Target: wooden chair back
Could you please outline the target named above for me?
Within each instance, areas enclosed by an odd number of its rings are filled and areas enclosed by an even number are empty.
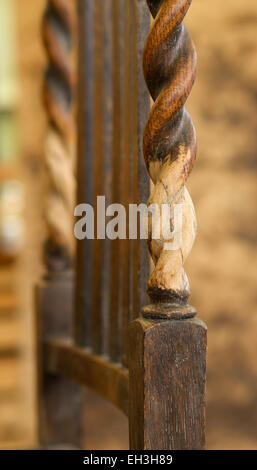
[[[45,43],[49,61],[49,68],[45,80],[45,98],[51,136],[55,135],[59,148],[48,145],[46,162],[60,160],[69,173],[59,185],[54,176],[53,165],[48,164],[51,200],[63,208],[61,213],[68,214],[71,208],[63,187],[73,189],[71,157],[74,134],[72,111],[76,89],[77,122],[75,126],[78,142],[76,181],[77,185],[76,215],[85,216],[85,203],[95,208],[95,238],[76,241],[76,256],[72,254],[72,244],[48,214],[49,237],[45,249],[47,273],[37,289],[37,307],[39,322],[40,432],[42,444],[60,442],[83,446],[83,386],[87,386],[111,402],[129,417],[130,449],[197,449],[205,447],[205,382],[206,326],[195,318],[196,311],[188,305],[188,282],[183,268],[184,258],[189,254],[195,234],[195,222],[192,202],[184,185],[193,165],[196,147],[194,130],[184,105],[193,83],[195,71],[195,50],[182,21],[191,2],[168,0],[77,0],[77,15],[72,8],[71,0],[49,0],[43,26]],[[154,203],[169,202],[171,209],[176,203],[184,205],[182,249],[165,252],[162,236],[155,243],[150,232],[148,247],[156,267],[150,269],[150,257],[145,240],[129,238],[129,224],[119,239],[111,240],[104,237],[106,226],[101,214],[101,205],[122,204],[129,215],[129,204]],[[71,40],[76,28],[78,41],[78,65],[76,86],[71,65]],[[155,102],[150,113],[150,95]],[[75,30],[73,18],[78,17]]]

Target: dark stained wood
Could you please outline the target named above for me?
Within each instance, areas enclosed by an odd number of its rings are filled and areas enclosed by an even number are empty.
[[[77,200],[77,204],[86,203],[93,205],[93,195],[94,187],[92,175],[93,171],[93,95],[94,68],[93,53],[93,41],[94,37],[93,33],[94,27],[93,4],[92,0],[77,0],[78,10],[78,87],[77,91],[78,113],[77,125],[78,137],[77,188],[78,186]],[[77,241],[76,285],[74,331],[76,343],[83,346],[91,346],[92,342],[91,334],[92,318],[92,290],[93,286],[92,271],[92,264],[93,244],[92,240]]]
[[[122,122],[124,110],[124,92],[123,88],[124,78],[124,31],[125,23],[124,0],[113,0],[113,7],[112,11],[113,15],[112,23],[113,45],[113,90],[112,94],[113,102],[113,154],[112,177],[112,185],[113,189],[112,198],[112,203],[122,202],[122,181],[121,177],[123,136],[122,131]],[[111,360],[117,362],[121,362],[122,324],[122,291],[123,273],[121,260],[122,252],[122,240],[117,239],[112,241],[111,248],[111,280],[110,315],[109,346],[109,355]]]
[[[94,0],[83,2],[79,0],[79,28],[81,32],[79,40],[78,138],[78,202],[88,202],[96,206],[96,196],[105,195],[107,203],[122,203],[127,209],[129,203],[147,202],[149,191],[149,181],[143,160],[142,147],[143,128],[149,109],[150,100],[142,73],[142,59],[143,47],[149,26],[149,11],[144,1],[112,0]],[[95,354],[106,354],[115,362],[122,362],[124,366],[128,366],[128,325],[130,320],[137,317],[146,299],[145,287],[149,271],[148,256],[144,241],[134,240],[96,240],[92,241],[86,240],[78,243],[77,258],[76,305],[75,322],[75,344],[92,347]]]
[[[40,423],[40,430],[39,434],[41,447],[48,449],[51,446],[59,445],[68,447],[73,446],[77,448],[83,448],[83,436],[84,436],[82,419],[83,415],[83,391],[73,382],[69,382],[66,378],[44,375],[44,399],[41,404]]]
[[[144,161],[143,150],[143,137],[144,129],[150,107],[150,99],[144,77],[142,63],[143,52],[147,36],[149,32],[150,24],[150,17],[147,5],[145,0],[137,0],[137,61],[138,89],[137,104],[138,112],[137,125],[138,129],[137,133],[138,157],[138,199],[139,203],[146,203],[149,198],[150,188],[149,179],[147,176],[147,172]],[[138,252],[138,281],[139,303],[139,312],[141,312],[143,306],[147,304],[148,298],[146,291],[146,285],[149,278],[150,270],[150,264],[148,261],[148,252],[147,245],[144,240],[139,240],[138,243],[139,247]],[[136,318],[138,314],[135,310],[134,313],[134,318]]]
[[[113,130],[114,126],[113,119],[114,112],[113,107],[113,77],[114,73],[113,58],[113,52],[115,37],[113,34],[113,0],[106,0],[104,3],[100,0],[100,8],[102,8],[102,47],[103,53],[102,62],[102,72],[100,80],[98,84],[98,89],[101,82],[104,94],[104,101],[102,106],[103,126],[102,146],[103,158],[102,164],[103,178],[102,194],[106,197],[106,206],[109,206],[113,202],[113,187],[114,179],[112,178],[113,168]],[[111,262],[112,250],[112,241],[107,238],[102,243],[103,249],[102,254],[102,285],[101,304],[102,326],[102,354],[109,355],[109,348],[111,300],[111,294],[113,287],[111,282],[112,274],[111,276],[112,268]]]
[[[82,385],[90,387],[97,393],[108,400],[128,415],[128,371],[120,367],[116,366],[111,363],[104,357],[93,355],[91,351],[75,347],[70,342],[63,340],[49,340],[45,342],[44,352],[46,367],[48,373],[61,375]]]
[[[150,184],[146,168],[144,163],[143,148],[142,149],[144,128],[150,108],[150,99],[149,95],[143,74],[142,63],[142,59],[145,42],[149,31],[150,23],[150,17],[147,11],[147,6],[145,0],[138,0],[134,5],[132,16],[135,28],[134,35],[130,35],[133,39],[131,43],[131,52],[132,56],[131,69],[132,74],[131,81],[133,83],[131,101],[135,103],[134,109],[131,114],[131,122],[132,130],[131,134],[132,146],[131,150],[133,161],[132,186],[132,193],[131,202],[139,204],[142,203],[146,204],[148,200],[150,191]],[[149,276],[149,262],[147,246],[144,240],[137,239],[131,242],[132,246],[133,274],[132,291],[138,295],[132,295],[132,302],[130,302],[130,320],[137,318],[143,307],[147,302],[146,286]]]
[[[45,363],[45,356],[42,349],[43,342],[50,336],[59,337],[71,337],[73,328],[72,315],[74,302],[73,287],[73,279],[71,273],[67,273],[55,278],[42,280],[36,290],[36,305],[38,329],[38,386],[39,430],[40,442],[42,446],[47,446],[53,443],[72,444],[79,447],[82,445],[83,433],[82,413],[83,407],[83,392],[75,385],[64,378],[59,376],[57,377],[47,374]]]
[[[149,195],[149,181],[143,159],[142,146],[143,131],[150,105],[150,101],[142,71],[142,62],[143,46],[148,32],[150,21],[146,3],[140,1],[125,2],[125,25],[124,34],[125,38],[124,63],[124,107],[125,111],[122,122],[123,128],[122,167],[123,168],[122,179],[123,183],[122,202],[128,210],[128,204],[146,203]],[[128,366],[128,325],[130,321],[138,316],[146,300],[145,286],[149,275],[149,261],[145,241],[135,240],[124,240],[122,243],[121,258],[123,278],[122,301],[123,308],[122,317],[122,362],[124,366]]]
[[[106,200],[106,206],[110,204],[112,188],[111,183],[112,143],[112,115],[113,111],[112,94],[112,4],[112,0],[106,0],[103,5],[102,0],[94,0],[94,99],[93,126],[93,159],[94,163],[93,168],[94,188],[95,220],[95,232],[99,238],[104,238],[105,234],[104,221],[97,213],[97,196],[105,196]],[[108,354],[108,348],[109,315],[110,299],[110,272],[111,248],[109,239],[94,239],[93,248],[93,262],[92,271],[93,281],[92,330],[92,343],[93,351],[97,354]],[[102,232],[99,236],[99,224],[103,224]]]
[[[74,282],[73,273],[70,271],[55,277],[43,278],[36,288],[36,306],[39,318],[38,317],[41,337],[45,338],[49,336],[66,336],[71,337],[73,332],[73,323],[72,318],[74,294]]]
[[[131,26],[133,19],[131,13],[131,2],[124,1],[124,13],[125,17],[124,28],[124,78],[123,89],[124,111],[122,118],[122,170],[121,175],[122,183],[122,203],[125,207],[128,215],[128,207],[131,199],[130,195],[132,158],[131,160],[131,114],[134,103],[131,102],[131,88],[133,85],[131,82],[131,51],[130,47],[131,43]],[[122,363],[127,365],[127,331],[130,318],[129,317],[131,302],[131,290],[132,274],[131,270],[132,266],[132,260],[130,254],[131,244],[129,239],[122,240],[122,272],[123,276],[122,293]],[[127,227],[127,237],[128,235],[128,225]]]
[[[205,445],[205,389],[206,367],[206,339],[207,333],[206,326],[199,320],[169,321],[158,322],[139,319],[132,323],[130,329],[130,401],[129,405],[130,413],[130,441],[131,449],[164,450],[203,449]]]

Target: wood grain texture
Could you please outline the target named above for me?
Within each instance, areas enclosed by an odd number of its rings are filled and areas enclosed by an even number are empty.
[[[130,328],[130,441],[131,449],[163,450],[203,449],[205,444],[205,387],[206,365],[206,327],[200,320],[167,321],[159,322],[140,319],[133,322]]]
[[[149,200],[149,205],[154,204],[161,208],[163,204],[167,204],[170,208],[171,215],[176,204],[182,205],[183,214],[182,218],[183,224],[181,241],[179,246],[170,250],[165,247],[165,242],[172,242],[173,238],[166,240],[164,233],[164,227],[175,227],[174,213],[171,220],[162,218],[162,227],[159,240],[153,237],[155,221],[153,217],[149,218],[150,231],[148,241],[148,245],[155,267],[148,283],[148,293],[154,305],[152,314],[156,315],[159,309],[161,316],[172,317],[173,306],[182,306],[180,316],[194,316],[196,312],[186,305],[190,293],[189,284],[183,265],[191,250],[196,236],[196,219],[193,204],[185,185],[187,179],[192,169],[196,156],[196,137],[193,124],[185,108],[185,104],[193,85],[196,73],[196,51],[191,38],[183,22],[192,0],[151,0],[147,2],[154,19],[153,24],[145,45],[143,63],[145,79],[154,102],[146,124],[144,135],[144,155],[147,168],[154,186],[152,193]],[[161,304],[166,304],[164,311]],[[177,318],[177,310],[173,317]],[[150,308],[144,313],[148,314]]]

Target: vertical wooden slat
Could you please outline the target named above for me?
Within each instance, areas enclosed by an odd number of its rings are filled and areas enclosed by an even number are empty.
[[[103,32],[102,37],[103,59],[103,71],[102,78],[104,86],[103,121],[103,140],[102,144],[103,148],[103,169],[104,173],[103,190],[106,200],[106,206],[110,205],[112,202],[114,180],[113,176],[113,43],[116,37],[113,37],[112,16],[112,0],[105,0],[105,2],[100,1],[103,12]],[[103,285],[101,298],[102,304],[102,352],[109,355],[109,340],[110,318],[110,306],[111,292],[113,288],[112,283],[111,269],[112,251],[112,241],[106,238],[103,244],[102,269],[102,281]]]
[[[133,23],[132,21],[131,42],[131,56],[132,54],[131,63],[131,101],[133,104],[133,109],[131,113],[131,151],[132,171],[131,194],[131,204],[137,204],[141,202],[139,198],[139,188],[140,184],[139,179],[139,155],[138,146],[139,142],[138,127],[138,96],[139,92],[138,69],[141,68],[141,64],[138,60],[138,4],[137,0],[133,0],[131,3]],[[139,240],[130,240],[131,248],[132,276],[131,289],[132,293],[130,301],[130,315],[129,317],[130,321],[139,316],[139,281],[140,251]],[[139,226],[138,228],[138,237],[139,235]]]
[[[146,122],[150,107],[150,102],[149,95],[143,74],[142,61],[143,51],[147,35],[149,31],[150,23],[150,16],[147,4],[145,0],[136,0],[137,4],[137,80],[138,84],[137,105],[137,141],[138,163],[138,199],[139,203],[146,203],[149,197],[150,187],[144,160],[143,151],[143,135],[145,123]],[[143,307],[147,302],[147,295],[145,287],[149,278],[150,265],[149,260],[149,254],[145,240],[138,240],[138,263],[137,267],[138,271],[138,312],[140,313]],[[134,319],[138,314],[135,310],[134,315]]]
[[[128,215],[128,207],[130,200],[130,185],[131,173],[130,148],[131,126],[131,122],[130,118],[131,114],[131,76],[130,72],[131,62],[130,40],[131,16],[131,6],[129,1],[125,0],[125,4],[124,8],[125,12],[125,39],[124,56],[125,60],[124,65],[124,81],[123,88],[124,110],[122,122],[122,169],[121,176],[123,185],[122,200]],[[122,242],[122,259],[123,281],[122,290],[123,294],[122,299],[123,304],[122,313],[122,362],[125,366],[127,361],[127,331],[129,320],[129,312],[131,272],[130,253],[130,242],[128,238]]]
[[[106,205],[110,205],[111,195],[112,124],[112,53],[111,0],[105,0],[104,4],[101,0],[95,0],[94,5],[94,56],[95,60],[94,73],[94,112],[93,116],[94,126],[94,168],[93,172],[95,185],[94,194],[95,209],[97,197],[101,196],[105,196],[106,200]],[[110,240],[100,238],[105,236],[104,222],[98,213],[96,232],[98,231],[98,239],[95,238],[93,252],[93,302],[92,319],[93,351],[98,354],[107,354],[108,340],[109,314],[110,294],[110,253],[111,255]],[[103,223],[102,234],[99,234],[99,224]]]
[[[98,237],[96,212],[97,204],[97,196],[102,195],[102,190],[104,174],[103,169],[103,149],[102,145],[103,131],[103,105],[104,93],[103,86],[99,86],[103,71],[103,59],[102,30],[102,6],[100,0],[94,0],[94,29],[93,33],[94,37],[94,89],[93,93],[94,103],[94,109],[92,118],[93,122],[93,169],[94,191],[95,223],[95,237]],[[93,245],[93,259],[92,274],[93,282],[92,327],[92,344],[94,353],[99,354],[102,352],[102,326],[101,303],[102,280],[101,271],[101,263],[103,252],[102,240],[95,238]]]
[[[126,115],[124,117],[124,165],[123,184],[127,185],[124,191],[124,202],[127,207],[128,214],[128,203],[137,204],[142,202],[147,203],[149,193],[149,182],[145,168],[142,150],[142,139],[144,124],[149,108],[150,102],[142,71],[142,55],[144,42],[149,28],[150,16],[146,4],[138,0],[126,1],[125,60],[125,81],[124,86]],[[123,314],[122,361],[124,366],[128,366],[128,326],[130,321],[138,316],[146,298],[145,289],[149,271],[149,259],[144,240],[129,240],[124,242],[123,270],[124,274],[123,285]]]
[[[138,204],[138,162],[137,139],[137,96],[138,92],[137,73],[137,8],[136,1],[134,0],[130,2],[130,15],[131,15],[129,40],[130,60],[130,100],[131,104],[130,117],[130,204]],[[130,289],[129,312],[129,322],[133,319],[138,307],[138,245],[137,240],[130,240]],[[129,353],[126,350],[126,355]]]
[[[78,193],[77,200],[78,204],[84,203],[93,204],[93,122],[92,118],[93,112],[93,84],[94,78],[93,55],[93,4],[92,0],[78,0],[78,27],[79,31],[78,76],[78,95],[77,99],[78,107],[78,169],[77,173],[78,189]],[[80,345],[91,346],[92,303],[92,256],[93,240],[77,241],[76,291],[76,301],[74,329],[75,337],[75,342]]]
[[[78,124],[79,128],[78,203],[89,203],[95,207],[95,240],[88,240],[78,241],[77,280],[77,301],[75,325],[75,339],[78,344],[92,347],[95,353],[106,353],[108,348],[108,340],[110,281],[110,242],[106,240],[97,240],[97,229],[96,225],[97,209],[97,196],[106,196],[106,204],[110,204],[111,192],[111,177],[112,125],[112,57],[111,0],[106,0],[103,4],[101,0],[89,0],[85,2],[79,1],[80,43],[79,52],[79,94],[78,99],[79,115]]]
[[[113,191],[112,195],[113,203],[117,203],[121,202],[121,193],[122,189],[121,170],[122,166],[121,161],[122,136],[121,129],[122,116],[124,111],[124,103],[122,99],[123,89],[123,80],[124,72],[123,68],[124,52],[124,38],[123,34],[124,28],[124,0],[113,0],[113,18],[112,22],[113,34],[113,160],[112,179]],[[118,239],[112,241],[111,268],[111,287],[112,285],[110,304],[110,322],[109,347],[110,359],[115,362],[119,362],[121,355],[121,343],[122,339],[121,334],[122,312],[122,267],[121,263],[122,245],[122,241]]]

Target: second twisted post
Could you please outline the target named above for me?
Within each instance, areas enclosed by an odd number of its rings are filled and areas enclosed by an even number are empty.
[[[48,184],[45,208],[45,216],[47,225],[48,237],[45,249],[45,260],[49,272],[60,272],[70,267],[73,257],[74,245],[72,224],[75,193],[75,177],[73,169],[74,162],[75,134],[73,112],[75,81],[72,59],[72,47],[74,35],[75,14],[71,0],[48,0],[43,20],[42,33],[48,60],[44,83],[44,100],[47,113],[48,125],[45,148],[45,161]]]

